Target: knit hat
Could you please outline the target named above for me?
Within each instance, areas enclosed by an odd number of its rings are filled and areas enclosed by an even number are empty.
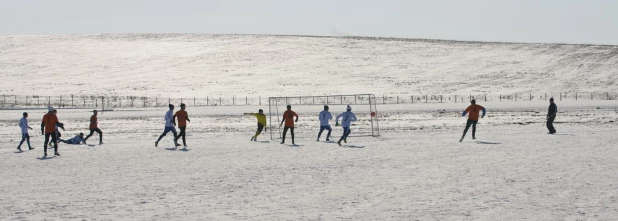
[[[49,105],[47,106],[48,112],[50,112],[55,109],[51,106]]]
[[[351,111],[352,109],[348,104],[347,107],[347,111]]]

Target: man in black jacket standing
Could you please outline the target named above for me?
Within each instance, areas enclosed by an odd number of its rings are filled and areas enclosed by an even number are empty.
[[[547,120],[547,127],[549,131],[549,134],[553,134],[557,132],[553,126],[553,123],[555,119],[557,112],[557,106],[554,102],[554,98],[550,98],[550,105],[548,109]]]

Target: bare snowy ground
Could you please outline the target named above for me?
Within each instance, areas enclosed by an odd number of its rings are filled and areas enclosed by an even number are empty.
[[[0,93],[5,94],[48,96],[57,95],[72,95],[176,97],[258,97],[373,93],[379,95],[456,95],[481,94],[499,95],[520,93],[549,94],[558,97],[558,92],[615,93],[618,88],[618,46],[465,42],[406,39],[233,35],[165,34],[104,34],[100,35],[68,35],[0,36]]]
[[[618,128],[616,108],[563,108],[555,124],[559,134],[547,136],[543,121],[544,109],[532,108],[524,110],[507,108],[493,110],[478,125],[478,140],[471,140],[469,134],[462,144],[458,142],[465,119],[457,116],[460,111],[446,108],[441,111],[420,108],[404,111],[395,106],[381,107],[381,137],[352,137],[344,148],[332,143],[315,141],[316,124],[313,107],[300,108],[301,118],[296,146],[283,145],[263,135],[258,142],[249,142],[255,123],[254,117],[241,117],[242,109],[223,111],[196,108],[188,110],[193,117],[188,129],[189,150],[172,149],[171,136],[166,137],[158,147],[154,147],[154,141],[162,130],[162,117],[164,110],[152,109],[105,112],[100,118],[105,144],[100,146],[60,145],[61,157],[42,159],[42,136],[36,133],[41,111],[31,110],[32,142],[37,149],[20,153],[15,151],[19,136],[16,120],[8,120],[22,111],[0,111],[0,168],[0,192],[0,218],[4,220],[78,219],[115,220],[231,220],[244,219],[267,220],[327,220],[338,219],[361,220],[507,220],[521,219],[542,220],[610,220],[618,216],[618,190],[616,186],[618,165],[615,132]],[[86,130],[88,113],[84,110],[61,110],[58,117],[66,124],[65,138]],[[341,128],[335,128],[334,137],[340,136]],[[95,134],[90,143],[97,141]]]

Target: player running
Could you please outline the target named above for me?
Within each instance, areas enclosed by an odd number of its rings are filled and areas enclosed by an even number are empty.
[[[266,117],[264,114],[262,108],[261,110],[260,108],[258,113],[244,113],[244,115],[248,115],[255,116],[257,120],[257,130],[254,136],[251,137],[251,141],[257,141],[257,138],[261,133],[264,128],[265,133],[266,131]]]
[[[175,147],[180,146],[177,142],[177,133],[175,127],[176,124],[174,120],[174,116],[173,112],[174,108],[174,105],[170,104],[169,105],[169,111],[167,111],[165,117],[164,116],[165,121],[165,125],[164,132],[163,132],[155,143],[155,147],[157,147],[159,142],[167,133],[171,131],[173,133],[174,137],[174,143]]]
[[[180,104],[181,109],[174,114],[174,119],[178,119],[178,126],[180,130],[180,132],[176,138],[175,139],[176,144],[178,140],[181,136],[183,142],[184,148],[187,148],[186,139],[186,132],[187,121],[190,122],[190,119],[188,118],[188,114],[185,110],[186,107],[184,103]]]
[[[28,119],[28,114],[27,112],[23,112],[23,118],[20,119],[19,126],[21,128],[22,138],[20,143],[17,148],[20,151],[22,151],[21,146],[24,142],[26,140],[29,148],[29,150],[35,149],[31,147],[30,142],[30,137],[28,133],[28,129],[31,130],[33,129],[28,125],[27,117]]]
[[[47,157],[47,150],[48,144],[50,137],[51,137],[53,145],[54,145],[54,155],[57,156],[61,156],[58,152],[58,142],[57,140],[58,138],[55,133],[56,133],[56,125],[64,130],[63,124],[59,122],[57,116],[56,117],[57,111],[53,109],[44,115],[41,125],[41,129],[42,135],[43,133],[45,137],[44,146],[44,157]]]
[[[484,117],[486,113],[486,109],[483,107],[479,105],[477,105],[475,100],[471,100],[471,105],[466,108],[462,113],[462,117],[465,117],[467,113],[469,113],[467,123],[465,129],[461,138],[458,142],[462,142],[470,126],[472,125],[472,139],[476,139],[475,135],[476,129],[476,124],[478,123],[479,113],[482,110],[482,114],[481,118],[485,118]]]
[[[281,144],[285,144],[285,139],[288,129],[291,131],[292,145],[295,145],[294,138],[294,122],[297,122],[299,117],[298,116],[295,112],[291,110],[291,105],[287,105],[287,110],[284,112],[282,122],[280,123],[280,127],[282,126],[285,121],[285,126],[283,132],[282,140]],[[295,120],[292,118],[296,117],[296,119]]]
[[[317,137],[317,141],[319,141],[321,135],[324,130],[328,130],[326,141],[330,141],[330,137],[331,135],[332,129],[329,123],[329,120],[332,120],[332,116],[330,112],[329,111],[329,106],[325,105],[324,108],[324,110],[319,113],[320,127],[320,129]]]
[[[351,132],[350,128],[352,120],[353,121],[357,121],[357,118],[354,113],[351,112],[352,108],[348,105],[346,109],[347,111],[340,114],[336,117],[336,126],[340,125],[339,124],[339,119],[342,118],[342,122],[341,126],[343,127],[344,131],[342,136],[338,142],[337,142],[340,147],[341,145],[341,141],[343,141],[347,144],[347,138]]]
[[[84,144],[87,144],[86,141],[89,138],[96,132],[99,134],[99,143],[100,145],[103,144],[102,139],[102,132],[98,127],[98,118],[97,120],[98,111],[94,109],[93,114],[90,119],[90,123],[89,127],[90,133],[83,141]]]

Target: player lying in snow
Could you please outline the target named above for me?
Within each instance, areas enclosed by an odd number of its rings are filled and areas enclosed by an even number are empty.
[[[84,136],[84,135],[85,134],[81,133],[70,139],[66,140],[59,139],[59,141],[64,143],[71,144],[80,144],[85,143]]]

